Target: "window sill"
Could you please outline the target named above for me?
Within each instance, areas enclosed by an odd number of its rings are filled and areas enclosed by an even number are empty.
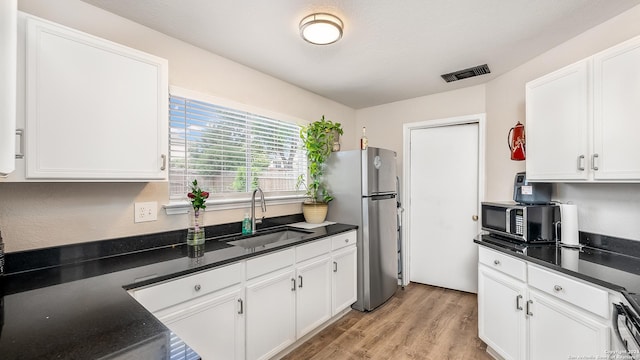
[[[205,212],[214,211],[245,208],[250,208],[251,199],[249,196],[248,198],[228,199],[221,199],[207,200]],[[265,201],[267,205],[277,205],[298,203],[302,203],[306,197],[303,195],[282,195],[280,196],[266,196]],[[163,205],[167,215],[172,215],[187,214],[192,205],[187,201],[175,201],[168,204]]]

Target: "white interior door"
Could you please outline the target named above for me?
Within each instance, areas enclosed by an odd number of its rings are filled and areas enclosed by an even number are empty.
[[[479,145],[479,123],[463,124],[412,129],[410,133],[409,194],[410,203],[407,210],[409,218],[409,258],[410,267],[409,276],[411,281],[470,292],[477,292],[477,246],[472,242],[478,231]]]

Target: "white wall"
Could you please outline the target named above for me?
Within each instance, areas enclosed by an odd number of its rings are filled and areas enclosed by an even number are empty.
[[[355,110],[193,46],[77,0],[19,0],[19,10],[168,59],[170,84],[219,97],[307,121],[314,121],[324,115],[329,119],[342,123],[346,139],[354,138]],[[139,201],[157,201],[161,204],[168,202],[168,187],[166,183],[115,183],[107,184],[85,183],[44,183],[36,184],[14,183],[0,183],[0,228],[8,252],[178,229],[186,227],[186,215],[167,216],[162,210],[156,222],[133,224],[133,203]],[[245,209],[236,210],[207,212],[207,224],[218,224],[242,220]],[[267,216],[271,217],[302,212],[299,204],[269,206]],[[343,141],[343,149],[357,148],[347,141]]]
[[[473,87],[357,110],[354,144],[360,136],[361,127],[366,126],[370,145],[389,148],[398,152],[400,165],[398,171],[402,174],[402,124],[477,113],[486,113],[485,186],[485,200],[508,200],[512,198],[514,173],[525,170],[525,162],[511,161],[507,141],[508,130],[519,121],[525,124],[525,83],[531,80],[640,34],[640,5],[562,44],[482,86]],[[640,184],[557,184],[555,188],[554,200],[571,201],[579,205],[579,216],[580,230],[640,240],[640,195]]]
[[[354,143],[359,145],[359,141],[361,134],[361,128],[365,125],[367,137],[369,141],[369,146],[387,148],[396,151],[398,155],[398,174],[402,175],[403,155],[403,124],[472,114],[485,113],[485,85],[476,86],[392,103],[378,106],[361,109],[356,111],[356,123]]]
[[[524,122],[524,84],[530,80],[632,37],[640,34],[640,5],[590,30],[484,85],[362,109],[357,111],[162,34],[77,0],[19,0],[20,10],[169,59],[170,68],[170,84],[310,121],[325,115],[332,120],[341,122],[345,131],[342,143],[342,149],[357,149],[361,126],[366,126],[370,145],[393,149],[399,153],[399,174],[402,170],[402,124],[486,112],[486,182],[485,200],[502,200],[511,198],[513,174],[524,169],[524,163],[510,161],[506,140],[508,129],[518,121]],[[187,216],[167,216],[161,211],[158,222],[133,224],[133,202],[138,201],[168,202],[168,185],[160,183],[138,184],[40,184],[0,183],[0,224],[7,252],[184,228]],[[555,198],[564,201],[570,200],[579,205],[580,230],[588,231],[640,240],[640,185],[577,184],[556,186]],[[241,220],[244,210],[207,212],[207,225]],[[270,206],[269,217],[300,212],[298,205]]]
[[[640,184],[561,184],[556,187],[554,199],[564,202],[570,201],[578,205],[579,230],[624,238],[640,241]]]
[[[624,13],[587,31],[486,84],[487,141],[486,156],[487,161],[486,174],[487,193],[485,198],[489,200],[499,200],[510,199],[512,195],[513,177],[516,172],[525,170],[524,162],[516,162],[509,160],[509,154],[506,143],[507,131],[518,121],[525,123],[525,83],[538,77],[584,58],[640,34],[640,6],[636,6]],[[579,206],[579,230],[632,239],[640,240],[640,199],[640,184],[558,184],[555,188],[554,200],[571,201]]]

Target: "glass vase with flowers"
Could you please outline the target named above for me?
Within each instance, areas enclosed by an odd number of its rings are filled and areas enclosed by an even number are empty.
[[[191,190],[187,195],[192,205],[189,211],[189,222],[187,234],[187,245],[203,245],[205,241],[205,231],[204,220],[205,216],[206,200],[209,196],[209,192],[203,191],[199,186],[197,180],[194,179],[191,185]]]

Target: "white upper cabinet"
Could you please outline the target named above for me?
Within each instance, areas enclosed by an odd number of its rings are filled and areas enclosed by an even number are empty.
[[[167,179],[168,75],[167,60],[28,15],[26,22],[26,178],[38,180],[141,181]]]
[[[594,149],[593,154],[594,178],[598,180],[640,180],[640,142],[637,137],[640,132],[640,36],[598,54],[593,58],[594,72]]]
[[[589,149],[588,137],[589,117],[590,117],[588,76],[590,63],[586,61],[581,61],[530,82],[526,84],[526,168],[528,180],[586,180],[588,176],[586,169],[587,158]]]
[[[0,177],[15,171],[15,143],[16,121],[16,80],[17,58],[17,0],[4,0],[0,2],[0,113]]]
[[[640,152],[640,143],[636,139],[640,124],[637,120],[640,110],[640,37],[637,37],[576,63],[527,83],[526,88],[526,98],[527,154],[526,167],[528,179],[536,181],[569,181],[640,182],[640,162],[635,155]]]

